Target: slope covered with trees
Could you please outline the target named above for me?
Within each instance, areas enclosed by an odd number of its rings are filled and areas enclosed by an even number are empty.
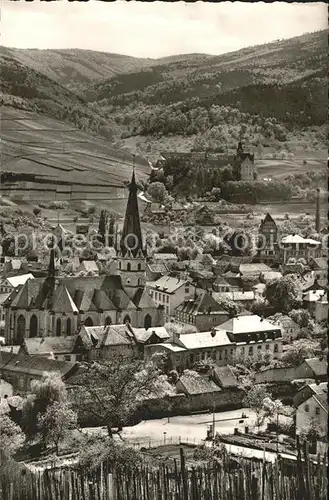
[[[215,150],[224,146],[229,150],[241,134],[248,140],[277,145],[299,135],[311,126],[310,137],[323,144],[325,140],[324,127],[326,120],[327,83],[325,70],[327,45],[327,35],[324,31],[250,48],[219,56],[203,56],[177,59],[166,64],[162,62],[138,72],[134,72],[98,82],[89,88],[86,97],[102,110],[105,116],[113,119],[121,127],[123,140],[133,136],[149,137],[151,141],[160,137],[171,137],[177,135],[187,138],[193,138],[193,148]]]

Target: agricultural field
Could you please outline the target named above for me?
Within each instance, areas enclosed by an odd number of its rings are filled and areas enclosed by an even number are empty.
[[[303,173],[314,170],[315,171],[326,168],[326,159],[323,153],[320,157],[316,157],[314,153],[308,153],[310,154],[303,158],[297,157],[290,159],[261,159],[255,160],[255,166],[258,172],[258,177],[260,180],[264,178],[275,178],[279,180],[284,180],[284,178],[291,174]]]

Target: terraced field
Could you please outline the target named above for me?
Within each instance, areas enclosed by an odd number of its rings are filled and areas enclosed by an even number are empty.
[[[4,106],[1,111],[1,171],[22,176],[19,181],[13,182],[2,182],[1,187],[2,194],[20,196],[24,199],[103,199],[120,198],[123,194],[124,182],[130,179],[132,168],[132,155],[127,151],[114,147],[101,138],[76,130],[74,127],[43,115],[15,109]],[[136,157],[136,173],[139,180],[146,178],[149,170],[147,162],[140,157]]]

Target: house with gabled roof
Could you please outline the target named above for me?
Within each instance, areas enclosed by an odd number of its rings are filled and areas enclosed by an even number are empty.
[[[192,297],[195,291],[195,287],[189,280],[168,276],[164,276],[153,282],[148,282],[146,285],[151,298],[155,303],[155,304],[163,306],[164,310],[165,321],[169,321],[172,316],[173,318],[177,306],[187,298]]]
[[[33,274],[29,273],[25,273],[27,274],[22,274],[14,276],[9,276],[5,278],[0,281],[0,293],[9,293],[13,291],[17,286],[22,285],[28,280],[30,279],[34,279],[34,278]]]
[[[294,399],[294,405],[296,408],[296,434],[307,434],[314,429],[318,435],[315,438],[316,445],[313,451],[314,454],[323,451],[327,451],[328,447],[327,439],[328,427],[328,382],[324,382],[319,384],[308,384],[301,388],[295,396]]]
[[[259,229],[259,235],[258,250],[256,258],[258,261],[270,264],[274,264],[278,262],[280,258],[280,250],[278,242],[278,229],[277,225],[272,216],[267,212],[265,216],[261,221]]]
[[[30,356],[42,357],[46,357],[50,359],[73,362],[82,360],[82,356],[76,349],[77,336],[55,337],[50,337],[36,337],[24,339],[23,343],[19,348],[18,353]]]
[[[31,381],[42,379],[44,372],[59,372],[64,381],[70,376],[74,374],[79,369],[79,363],[76,363],[51,359],[41,356],[29,356],[20,353],[16,354],[0,351],[1,378],[13,386],[15,393],[25,394],[29,393],[31,388]]]
[[[76,351],[80,353],[84,359],[89,361],[97,359],[107,359],[114,355],[124,355],[128,357],[133,356],[138,354],[138,346],[133,336],[130,331],[128,323],[115,325],[93,326],[89,327],[83,326],[80,331],[77,337],[75,347]]]

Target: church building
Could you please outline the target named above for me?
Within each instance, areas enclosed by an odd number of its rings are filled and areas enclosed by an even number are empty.
[[[149,328],[153,326],[162,326],[164,322],[163,306],[155,304],[145,288],[146,274],[146,254],[143,244],[137,197],[137,189],[134,172],[133,172],[122,234],[117,255],[117,274],[98,276],[75,276],[66,278],[57,276],[55,261],[55,249],[51,250],[47,277],[30,280],[16,288],[4,303],[6,321],[5,336],[6,344],[21,344],[26,337],[69,336],[79,332],[82,325],[90,326],[128,323],[137,328]]]

